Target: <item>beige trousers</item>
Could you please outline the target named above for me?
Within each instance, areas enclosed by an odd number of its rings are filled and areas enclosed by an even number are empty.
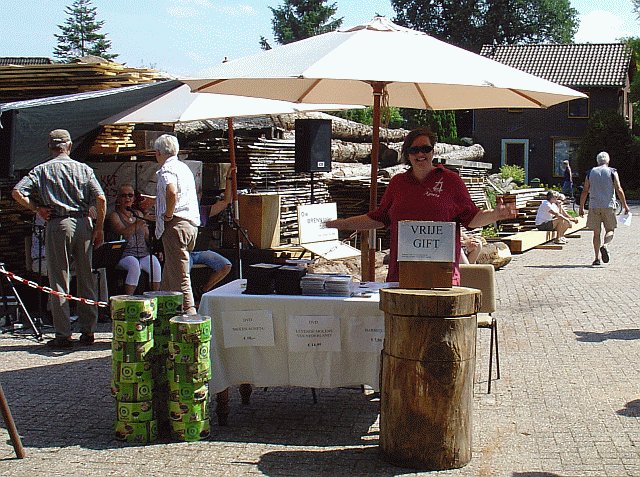
[[[197,228],[186,220],[175,216],[172,220],[165,223],[165,229],[161,237],[164,251],[164,267],[160,289],[166,291],[179,291],[183,293],[183,307],[186,313],[195,313],[195,304],[192,291],[190,277],[190,264],[189,260],[190,252],[194,249],[197,236]]]

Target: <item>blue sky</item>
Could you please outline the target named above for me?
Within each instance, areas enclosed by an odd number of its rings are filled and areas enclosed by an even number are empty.
[[[105,22],[103,30],[112,42],[112,51],[121,55],[117,60],[133,67],[147,66],[163,70],[178,76],[197,76],[198,72],[222,61],[224,57],[236,58],[258,52],[260,35],[272,40],[270,7],[277,7],[283,3],[278,0],[93,0],[99,19]],[[3,0],[3,13],[0,17],[0,56],[51,56],[56,41],[53,35],[61,32],[57,26],[63,23],[67,17],[64,10],[73,0]],[[633,11],[631,0],[571,0],[571,5],[580,12],[581,27],[575,39],[579,42],[611,42],[623,36],[640,36],[640,22]],[[389,0],[334,0],[338,6],[337,16],[344,17],[343,26],[350,26],[368,21],[377,13],[393,18],[394,14]]]

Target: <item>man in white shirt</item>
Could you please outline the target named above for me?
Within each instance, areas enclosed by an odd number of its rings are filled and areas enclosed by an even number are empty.
[[[154,146],[157,161],[161,166],[158,173],[156,204],[156,222],[155,233],[157,238],[161,238],[164,250],[164,268],[160,289],[167,291],[181,291],[183,295],[183,306],[185,314],[195,314],[196,310],[191,285],[189,256],[195,245],[197,236],[197,228],[200,224],[200,217],[195,180],[193,174],[186,164],[178,159],[179,143],[175,136],[164,134],[155,141]]]
[[[557,204],[558,197],[554,191],[547,191],[546,198],[540,205],[537,212],[535,222],[536,227],[540,230],[547,231],[557,230],[556,244],[566,244],[567,242],[564,236],[566,230],[571,227],[571,220],[560,213],[560,210]]]

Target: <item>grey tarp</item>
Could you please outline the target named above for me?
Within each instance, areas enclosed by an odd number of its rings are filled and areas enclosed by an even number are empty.
[[[74,145],[73,157],[79,160],[84,160],[99,130],[99,122],[111,116],[177,87],[183,83],[175,80],[91,92],[45,98],[0,104],[0,125],[5,129],[0,136],[3,163],[1,168],[2,176],[9,177],[13,176],[15,171],[28,170],[34,166],[47,160],[49,156],[47,145],[47,134],[51,129],[62,128],[70,131]]]

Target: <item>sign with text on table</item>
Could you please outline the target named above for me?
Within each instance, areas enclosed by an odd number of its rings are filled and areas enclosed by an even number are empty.
[[[382,350],[384,339],[384,316],[368,316],[364,317],[355,317],[349,320],[348,325],[346,341],[348,343],[349,351],[356,352],[378,352]]]
[[[290,352],[307,352],[311,351],[338,352],[341,350],[340,337],[340,321],[338,317],[332,316],[293,316],[289,315],[287,320],[288,334],[288,343]]]
[[[246,311],[229,311],[221,313],[223,328],[223,333],[224,347],[226,348],[250,346],[255,347],[275,347],[273,319],[272,312],[268,310],[248,310]]]
[[[455,262],[456,225],[456,222],[410,221],[400,221],[398,224],[398,261],[414,262]]]

